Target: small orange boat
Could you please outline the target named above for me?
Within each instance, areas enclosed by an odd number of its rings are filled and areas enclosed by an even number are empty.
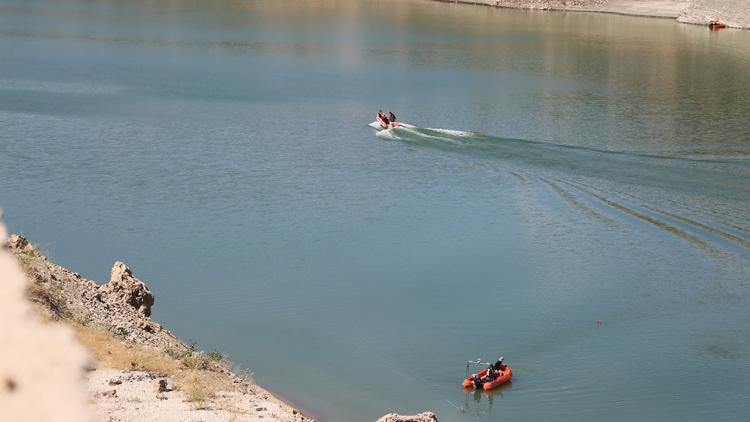
[[[717,20],[711,20],[708,25],[710,30],[716,30],[723,29],[727,27],[727,25]]]
[[[512,376],[512,371],[509,366],[505,370],[501,371],[500,375],[493,380],[489,382],[476,382],[476,380],[484,377],[487,373],[487,368],[475,375],[470,376],[463,381],[463,388],[481,387],[485,391],[494,389],[502,385],[511,380]]]

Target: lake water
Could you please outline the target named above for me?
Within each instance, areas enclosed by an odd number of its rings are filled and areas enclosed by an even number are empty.
[[[56,261],[88,277],[106,282],[113,261],[123,259],[156,295],[155,319],[201,348],[225,350],[237,364],[253,369],[256,380],[325,421],[370,421],[387,412],[437,411],[441,421],[742,421],[750,415],[750,103],[750,31],[711,31],[666,20],[605,15],[501,10],[424,1],[166,1],[0,0],[0,199],[10,231],[26,234]],[[503,354],[514,371],[513,383],[493,393],[465,393],[460,387],[467,359],[493,359]],[[377,133],[367,125],[380,107],[421,128]]]

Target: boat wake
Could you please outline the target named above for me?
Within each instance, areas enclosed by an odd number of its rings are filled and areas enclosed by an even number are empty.
[[[750,213],[750,162],[736,156],[726,158],[644,154],[602,150],[536,141],[496,137],[474,132],[418,127],[407,125],[383,130],[377,123],[372,123],[379,138],[404,143],[421,150],[437,152],[465,159],[468,164],[483,169],[490,167],[493,173],[510,175],[499,179],[515,182],[532,197],[556,197],[579,211],[610,227],[636,222],[656,227],[714,256],[725,256],[721,250],[744,254],[750,249],[750,230],[740,216]]]
[[[436,140],[451,143],[455,143],[455,138],[463,138],[473,136],[478,134],[474,132],[468,132],[456,130],[433,128],[421,128],[405,123],[399,123],[398,127],[383,129],[378,122],[371,122],[369,126],[377,129],[376,136],[385,139],[404,141],[424,139],[425,140]]]
[[[657,155],[596,149],[537,141],[497,137],[474,132],[432,128],[421,128],[406,124],[396,128],[381,129],[376,121],[369,125],[379,130],[375,134],[380,138],[404,143],[418,147],[459,154],[469,157],[496,160],[510,166],[518,164],[544,171],[560,171],[585,176],[602,177],[616,181],[666,187],[672,190],[706,191],[715,194],[725,193],[732,197],[741,196],[750,199],[750,162],[741,157],[701,158],[693,156]]]

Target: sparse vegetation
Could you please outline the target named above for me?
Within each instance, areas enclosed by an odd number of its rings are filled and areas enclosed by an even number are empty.
[[[201,379],[196,374],[184,381],[183,388],[187,400],[195,404],[196,408],[201,409],[206,407],[206,401],[210,399],[213,394],[209,390]]]
[[[90,319],[87,315],[77,314],[72,317],[74,323],[79,326],[86,326],[90,323]]]
[[[183,360],[181,359],[187,355],[185,354],[191,353],[191,352],[183,350],[181,350],[175,347],[169,346],[171,347],[167,347],[164,351],[166,354],[174,359],[179,360]]]
[[[72,313],[69,308],[67,300],[61,284],[57,282],[45,282],[35,281],[30,285],[29,294],[32,300],[45,306],[50,311],[52,319],[60,320],[72,318]]]
[[[238,368],[240,369],[235,369],[234,371],[237,375],[239,377],[246,382],[250,384],[255,384],[254,375],[254,373],[248,368]]]
[[[176,374],[180,366],[179,362],[153,348],[123,342],[103,330],[88,326],[76,327],[77,338],[94,356],[101,366],[120,369],[131,369],[135,366],[140,370],[158,373],[171,374]]]
[[[123,327],[117,327],[114,331],[112,335],[116,338],[121,340],[125,340],[126,339],[128,335],[128,331]]]
[[[85,347],[92,352],[100,366],[118,369],[143,371],[166,375],[172,377],[176,388],[184,392],[188,401],[196,403],[199,408],[205,408],[208,401],[212,399],[218,391],[232,391],[235,387],[230,379],[223,373],[209,370],[217,368],[218,363],[210,358],[208,353],[192,352],[183,353],[181,358],[173,357],[181,355],[177,349],[170,349],[163,351],[153,348],[126,342],[103,330],[89,326],[75,326],[78,338]],[[213,353],[213,357],[224,354]]]
[[[18,255],[18,261],[23,270],[27,273],[35,268],[47,259],[46,256],[41,253],[37,247],[28,247],[24,249]]]
[[[183,365],[187,368],[195,370],[207,370],[211,368],[212,359],[205,354],[201,352],[190,352],[183,357],[182,360]]]
[[[47,298],[52,308],[60,319],[68,319],[72,317],[72,314],[68,306],[68,303],[63,290],[61,283],[54,282],[49,284],[47,291]]]
[[[228,360],[226,355],[223,353],[219,351],[211,351],[206,353],[206,357],[212,361],[220,363],[224,363]]]
[[[29,244],[20,250],[17,255],[17,260],[22,269],[32,282],[29,287],[28,294],[31,300],[42,305],[49,310],[49,316],[54,320],[70,319],[74,316],[69,308],[67,299],[61,283],[53,279],[48,279],[40,278],[38,274],[45,268],[45,264],[47,260],[46,256],[39,251],[38,247]]]

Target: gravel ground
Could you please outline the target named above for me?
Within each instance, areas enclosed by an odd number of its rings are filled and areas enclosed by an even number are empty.
[[[174,390],[159,392],[159,381],[166,381],[167,385],[172,384],[170,379],[145,372],[131,371],[123,371],[112,369],[99,369],[88,374],[88,389],[90,400],[94,406],[94,415],[96,421],[180,422],[197,421],[210,422],[245,421],[249,422],[262,421],[292,421],[299,420],[296,414],[276,403],[254,395],[235,393],[224,393],[207,404],[199,405],[186,401],[184,392]]]

